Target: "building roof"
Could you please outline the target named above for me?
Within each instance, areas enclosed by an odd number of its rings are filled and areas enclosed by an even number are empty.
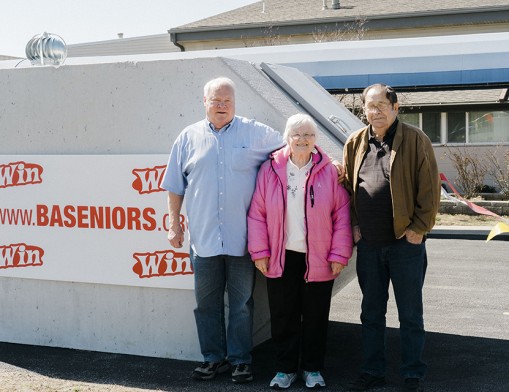
[[[107,56],[120,55],[162,53],[175,52],[180,50],[172,43],[169,33],[162,34],[125,38],[121,38],[110,40],[83,43],[67,45],[67,57],[73,57]]]
[[[4,55],[0,55],[0,61],[9,60],[21,59],[18,57]]]
[[[199,29],[224,28],[232,28],[251,25],[276,25],[322,22],[338,22],[363,18],[371,20],[399,17],[462,14],[468,17],[474,14],[504,10],[509,10],[509,1],[505,0],[429,0],[425,1],[405,0],[394,0],[387,2],[376,0],[340,0],[340,9],[331,9],[331,0],[326,0],[328,8],[324,9],[322,0],[268,0],[256,2],[243,7],[171,29],[170,32],[175,32]],[[481,20],[476,19],[475,23],[483,23],[482,16]],[[491,16],[485,18],[485,22],[490,22]]]
[[[507,102],[507,89],[477,89],[475,90],[431,91],[421,92],[402,93],[398,94],[400,103],[403,106],[455,105],[474,104],[497,104],[503,102]]]
[[[416,108],[431,107],[436,109],[438,107],[449,107],[453,106],[458,107],[464,107],[470,105],[487,105],[491,106],[504,104],[506,107],[508,103],[508,89],[499,89],[454,90],[447,90],[416,92],[398,92],[398,100],[402,108]],[[348,108],[360,108],[362,105],[359,92],[355,94],[341,94],[333,95]]]

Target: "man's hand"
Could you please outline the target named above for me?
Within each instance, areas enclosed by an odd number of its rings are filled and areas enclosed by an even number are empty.
[[[352,229],[353,239],[354,243],[357,244],[360,240],[362,237],[361,233],[360,228],[357,224],[355,227],[354,225]]]
[[[268,270],[268,266],[269,258],[267,257],[260,259],[254,261],[255,265],[256,268],[262,272],[265,276]]]
[[[423,239],[423,235],[417,233],[412,230],[407,228],[405,231],[405,235],[407,242],[411,243],[412,244],[421,244]]]
[[[184,197],[183,195],[179,195],[168,191],[168,202],[169,222],[168,239],[171,245],[175,248],[182,248],[184,240],[184,235],[183,230],[180,223],[180,213]]]
[[[177,225],[171,227],[168,231],[168,239],[171,245],[175,248],[182,248],[184,240],[184,234],[180,225],[181,224],[177,224]]]
[[[332,262],[331,265],[332,272],[335,276],[340,274],[341,272],[345,267],[343,264],[336,262]]]
[[[345,171],[343,166],[339,161],[335,160],[333,160],[332,163],[336,168],[338,173],[338,183],[343,183],[345,179]]]

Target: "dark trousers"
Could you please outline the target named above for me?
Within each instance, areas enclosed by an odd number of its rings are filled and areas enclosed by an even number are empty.
[[[333,285],[334,281],[318,282],[305,282],[304,277],[306,270],[306,254],[286,250],[286,256],[285,269],[281,278],[273,278],[267,279],[267,284],[271,323],[272,340],[275,347],[276,362],[276,371],[288,373],[296,372],[299,368],[299,357],[301,353],[301,369],[308,371],[318,371],[323,369],[326,344],[329,312]]]
[[[425,334],[423,316],[422,288],[424,281],[427,264],[425,244],[414,245],[409,243],[404,239],[396,241],[392,244],[381,247],[371,246],[361,239],[357,245],[357,273],[360,286],[363,294],[361,315],[362,327],[363,362],[362,371],[376,376],[385,376],[386,368],[385,343],[386,337],[386,319],[387,303],[389,295],[389,282],[392,282],[399,317],[402,360],[401,371],[402,376],[406,378],[423,378],[427,367],[422,358],[425,340]]]

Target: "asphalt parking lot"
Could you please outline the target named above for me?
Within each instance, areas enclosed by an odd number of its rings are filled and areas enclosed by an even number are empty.
[[[428,242],[429,265],[424,289],[427,342],[425,354],[429,369],[425,385],[426,391],[509,392],[509,241],[490,241],[430,238]],[[254,349],[255,382],[235,386],[225,374],[209,382],[192,381],[188,376],[197,363],[183,361],[5,343],[0,343],[0,391],[208,391],[256,391],[268,389],[268,383],[273,375],[270,340]],[[327,390],[346,391],[347,383],[357,376],[360,359],[360,329],[359,320],[360,294],[356,279],[334,297],[331,309],[328,350],[324,375],[328,385]],[[399,338],[395,305],[390,301],[387,320],[388,375],[389,385],[376,391],[399,391],[403,382],[399,376]],[[301,380],[290,387],[293,392],[307,390]]]

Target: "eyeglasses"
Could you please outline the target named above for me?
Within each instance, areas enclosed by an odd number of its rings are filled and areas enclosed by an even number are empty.
[[[229,100],[222,101],[213,99],[208,99],[207,102],[212,106],[229,106],[233,104],[233,101]]]
[[[305,134],[296,134],[290,135],[290,138],[294,140],[297,140],[301,138],[308,139],[310,139],[316,136],[315,134],[303,133]]]
[[[393,106],[392,105],[391,103],[390,103],[382,102],[375,105],[376,104],[369,104],[364,107],[365,111],[368,112],[378,112],[376,111],[382,112],[386,111]]]

